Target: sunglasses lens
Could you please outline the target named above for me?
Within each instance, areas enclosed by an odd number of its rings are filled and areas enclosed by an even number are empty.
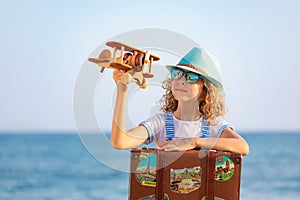
[[[172,68],[171,73],[171,78],[174,80],[179,80],[182,76],[184,73],[184,72],[176,68]]]
[[[192,73],[187,73],[186,77],[186,81],[191,84],[194,84],[198,82],[200,77],[198,76],[200,75],[190,72]]]

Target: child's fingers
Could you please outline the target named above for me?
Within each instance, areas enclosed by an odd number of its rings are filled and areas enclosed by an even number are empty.
[[[113,72],[113,79],[114,79],[116,83],[118,83],[120,79],[121,79],[125,72],[117,69],[116,68]]]

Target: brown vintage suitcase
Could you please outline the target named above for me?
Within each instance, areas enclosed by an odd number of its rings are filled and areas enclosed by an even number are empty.
[[[184,152],[173,151],[169,152],[155,149],[135,148],[131,150],[131,164],[130,168],[131,172],[130,177],[129,200],[205,200],[238,200],[240,195],[240,185],[241,165],[242,159],[241,155],[222,151],[189,150]]]

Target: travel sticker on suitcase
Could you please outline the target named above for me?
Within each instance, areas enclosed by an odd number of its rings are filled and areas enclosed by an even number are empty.
[[[170,169],[170,179],[171,189],[173,192],[182,193],[189,193],[193,191],[198,189],[201,185],[201,180],[202,170],[200,166],[196,166],[198,167],[179,169]]]
[[[154,152],[153,154],[149,153],[141,152],[139,159],[140,161],[136,169],[135,176],[136,176],[136,180],[143,186],[156,187],[156,155]]]
[[[217,156],[216,159],[216,164],[215,168],[216,168],[215,176],[215,180],[219,181],[220,182],[224,182],[230,180],[234,173],[234,164],[232,160],[228,157],[226,156]]]

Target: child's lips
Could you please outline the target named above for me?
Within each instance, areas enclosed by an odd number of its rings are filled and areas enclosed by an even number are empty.
[[[186,90],[178,88],[175,88],[175,91],[182,92],[188,92]]]

